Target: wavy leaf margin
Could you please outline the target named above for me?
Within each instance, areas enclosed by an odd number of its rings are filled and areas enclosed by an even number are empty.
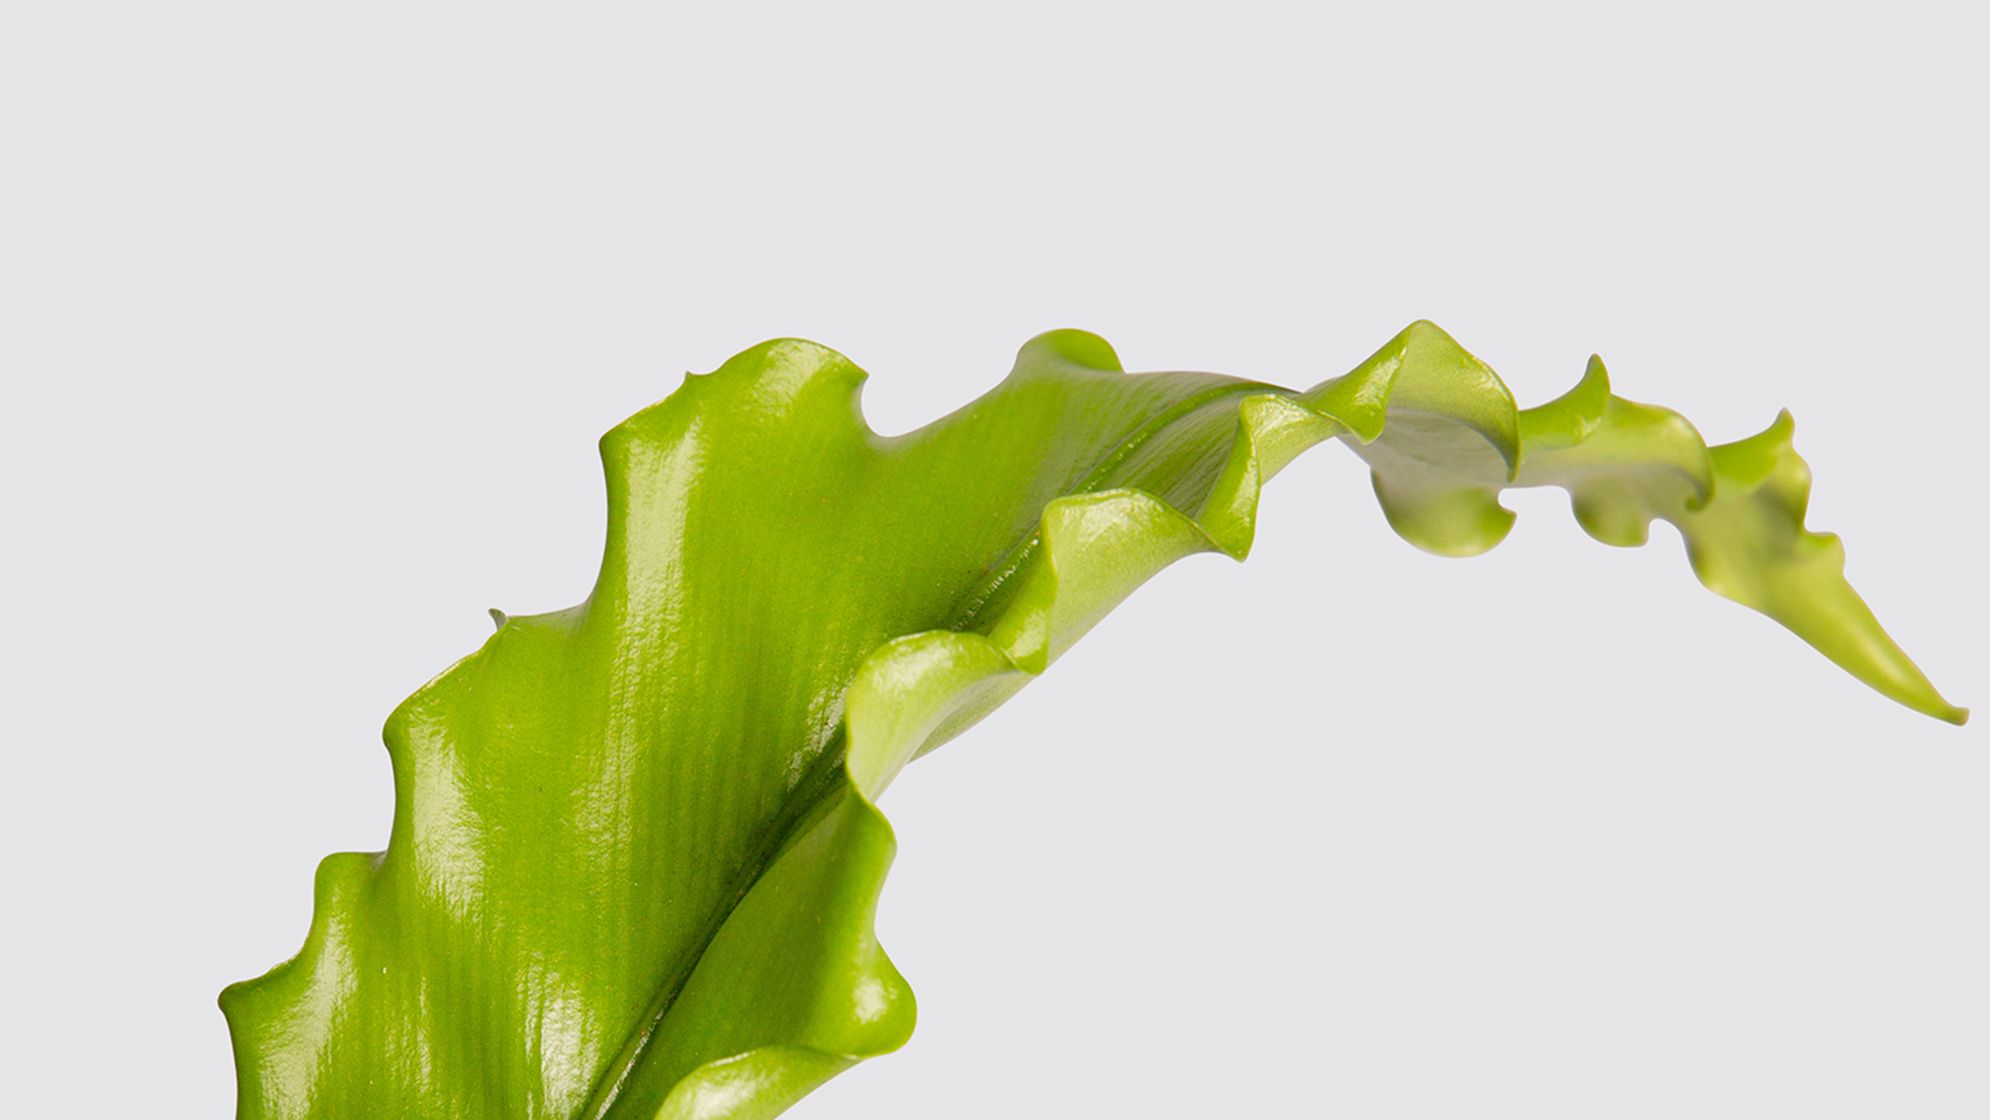
[[[1134,486],[1081,491],[1051,500],[1000,582],[1010,587],[1004,606],[984,619],[974,603],[955,626],[890,639],[863,661],[846,689],[843,759],[769,866],[737,901],[687,975],[660,993],[647,1027],[633,1034],[577,1115],[705,1120],[772,1117],[851,1063],[902,1046],[913,1025],[912,993],[876,942],[872,919],[895,842],[875,799],[906,764],[962,732],[1044,670],[1138,585],[1181,557],[1214,550],[1241,561],[1251,549],[1262,486],[1306,448],[1341,437],[1366,461],[1389,524],[1415,545],[1443,555],[1473,555],[1500,543],[1515,518],[1498,500],[1505,488],[1557,485],[1569,491],[1577,521],[1596,539],[1619,547],[1645,544],[1652,519],[1678,528],[1695,573],[1709,589],[1775,618],[1874,689],[1915,710],[1959,725],[1968,712],[1947,702],[1883,630],[1845,580],[1839,540],[1804,528],[1811,476],[1793,447],[1788,413],[1751,438],[1710,448],[1679,414],[1614,396],[1601,360],[1562,398],[1522,412],[1497,376],[1432,323],[1417,321],[1346,375],[1303,392],[1239,385],[1236,433],[1225,464],[1192,513]],[[328,858],[318,872],[313,926],[297,959],[223,993],[245,1102],[263,1097],[261,1081],[286,1075],[285,1056],[309,1053],[308,1019],[281,1013],[285,1004],[322,1005],[325,970],[337,968],[340,897],[377,857],[347,853]],[[803,968],[770,969],[727,931],[785,919],[819,929]],[[682,1023],[741,1022],[743,1030],[720,1054],[684,1070],[651,1059]],[[1021,356],[1123,373],[1110,345],[1085,331],[1057,331],[1032,339]],[[618,428],[602,440],[611,480],[617,475]],[[819,347],[817,368],[856,368]]]

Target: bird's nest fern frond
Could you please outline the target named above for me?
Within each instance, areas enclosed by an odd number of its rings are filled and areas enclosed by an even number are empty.
[[[1779,621],[1876,690],[1922,713],[1962,722],[1845,583],[1840,543],[1803,526],[1810,483],[1786,414],[1758,436],[1710,448],[1678,414],[1615,397],[1600,361],[1558,401],[1520,411],[1499,378],[1432,324],[1415,323],[1350,373],[1303,392],[1199,372],[1128,375],[1097,336],[1064,330],[1031,340],[1003,384],[953,415],[900,437],[873,434],[857,406],[863,373],[838,353],[791,339],[756,346],[614,429],[601,442],[609,483],[609,534],[597,585],[581,606],[543,616],[503,617],[488,643],[412,695],[388,721],[397,810],[385,852],[331,856],[319,869],[314,922],[298,957],[222,994],[235,1045],[242,1117],[770,1117],[855,1060],[899,1046],[912,1028],[912,995],[873,937],[872,916],[894,842],[874,799],[899,770],[1009,698],[1153,573],[1194,552],[1248,552],[1263,484],[1307,447],[1339,437],[1367,462],[1390,525],[1419,547],[1454,556],[1487,550],[1511,528],[1499,494],[1509,486],[1562,486],[1587,532],[1610,545],[1641,545],[1654,518],[1676,525],[1702,583]]]

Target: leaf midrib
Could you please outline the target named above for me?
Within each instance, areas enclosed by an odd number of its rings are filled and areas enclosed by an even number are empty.
[[[1156,414],[1122,439],[1113,452],[1099,460],[1074,487],[1058,496],[1069,497],[1096,492],[1112,472],[1143,446],[1178,420],[1228,396],[1268,392],[1287,393],[1291,391],[1277,386],[1254,382],[1237,382],[1213,387],[1187,397]],[[1003,559],[972,593],[962,598],[951,620],[942,628],[957,631],[968,631],[994,599],[996,592],[1027,564],[1041,544],[1041,532],[1033,528]]]
[[[772,821],[750,857],[742,863],[723,906],[715,909],[694,943],[659,989],[638,1029],[632,1032],[597,1080],[577,1120],[606,1120],[682,991],[725,925],[802,823],[841,784],[845,730],[839,725]],[[1152,416],[1127,435],[1059,498],[1095,492],[1116,469],[1148,442],[1181,419],[1231,395],[1290,391],[1264,383],[1243,381],[1211,387],[1188,396]],[[944,629],[965,632],[993,600],[996,592],[1028,562],[1041,543],[1041,532],[1033,528],[966,597]]]

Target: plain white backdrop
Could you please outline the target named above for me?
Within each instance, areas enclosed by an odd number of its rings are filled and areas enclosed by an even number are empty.
[[[1412,318],[1433,317],[1503,373],[1526,405],[1560,393],[1598,349],[1623,394],[1680,408],[1715,441],[1752,433],[1788,405],[1817,481],[1811,524],[1845,534],[1854,583],[1952,699],[1990,704],[1983,561],[1986,269],[1985,18],[1968,10],[932,9],[9,9],[0,14],[0,444],[7,634],[1,714],[8,1108],[22,1115],[228,1115],[234,1080],[216,992],[297,950],[320,855],[385,843],[392,793],[377,728],[400,697],[485,638],[484,608],[551,610],[585,595],[603,532],[596,436],[627,414],[765,336],[812,336],[866,365],[873,426],[906,430],[991,386],[1028,335],[1065,324],[1103,332],[1133,369],[1204,368],[1299,384],[1343,372]],[[1423,556],[1389,534],[1354,457],[1321,447],[1272,485],[1251,562],[1198,558],[1162,575],[1006,710],[904,775],[883,802],[901,839],[879,933],[921,1000],[915,1040],[820,1090],[798,1118],[1082,1116],[1980,1118],[1990,1114],[1990,763],[1982,729],[1943,726],[1881,700],[1770,623],[1697,587],[1669,530],[1638,552],[1590,543],[1554,491],[1522,494],[1509,543],[1470,562]]]

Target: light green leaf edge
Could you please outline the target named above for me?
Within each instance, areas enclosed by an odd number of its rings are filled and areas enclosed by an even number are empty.
[[[1912,709],[1959,725],[1968,712],[1947,702],[1888,636],[1845,581],[1839,540],[1803,528],[1810,473],[1793,449],[1787,412],[1757,436],[1710,448],[1679,414],[1615,397],[1599,359],[1567,395],[1521,412],[1500,379],[1432,323],[1416,322],[1350,373],[1302,393],[1270,388],[1237,400],[1237,434],[1225,465],[1192,515],[1138,488],[1079,491],[1050,501],[1007,576],[1018,588],[992,624],[908,634],[882,644],[862,664],[847,688],[840,787],[825,792],[725,920],[680,987],[661,994],[650,1028],[633,1036],[576,1116],[709,1120],[772,1117],[849,1064],[902,1046],[913,1025],[912,993],[876,943],[871,922],[894,840],[874,800],[907,763],[959,734],[1032,679],[1140,584],[1181,557],[1212,550],[1242,560],[1251,547],[1261,486],[1309,446],[1341,436],[1368,462],[1388,522],[1410,542],[1440,555],[1474,555],[1500,542],[1514,518],[1497,500],[1503,488],[1554,485],[1569,489],[1578,521],[1596,539],[1618,546],[1643,544],[1653,518],[1675,524],[1702,583],[1779,621],[1868,685]],[[222,994],[234,1041],[244,1117],[282,1114],[282,1102],[310,1105],[272,1082],[303,1078],[335,1016],[342,961],[337,914],[386,854],[341,853],[320,865],[312,927],[297,958]],[[1095,369],[1120,369],[1108,344],[1082,331],[1053,331],[1024,348]],[[713,1055],[683,1071],[654,1060],[674,1035],[695,1035]],[[783,946],[779,967],[767,963],[770,936]],[[602,441],[613,474],[616,432]]]

